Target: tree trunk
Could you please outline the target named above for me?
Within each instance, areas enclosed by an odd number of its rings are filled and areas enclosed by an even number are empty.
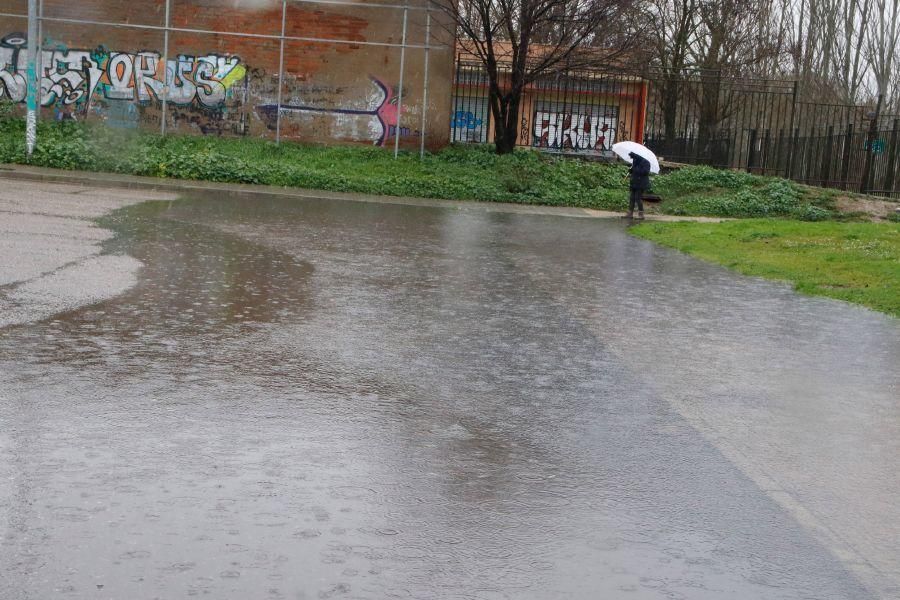
[[[504,135],[496,140],[497,154],[507,154],[513,152],[515,148],[518,135],[519,105],[522,97],[518,95],[515,97],[511,97],[507,107],[505,118]]]
[[[515,88],[507,94],[501,94],[492,90],[490,94],[490,101],[494,122],[494,141],[497,154],[508,154],[514,151],[518,135],[519,110],[521,101],[521,92],[516,92]]]

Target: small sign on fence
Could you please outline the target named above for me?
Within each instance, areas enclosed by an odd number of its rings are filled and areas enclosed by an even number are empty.
[[[886,144],[883,139],[877,139],[872,142],[871,149],[872,153],[876,155],[883,154],[885,150]],[[869,149],[869,143],[867,139],[864,144],[864,148],[867,152]]]

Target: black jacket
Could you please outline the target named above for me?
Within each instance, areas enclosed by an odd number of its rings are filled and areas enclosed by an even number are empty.
[[[629,186],[633,189],[647,190],[650,186],[650,173],[651,165],[646,159],[634,153],[629,154],[633,161],[630,171],[631,178]]]

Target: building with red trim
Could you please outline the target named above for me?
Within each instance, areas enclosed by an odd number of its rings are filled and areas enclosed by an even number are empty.
[[[612,144],[625,140],[643,141],[648,89],[647,81],[639,77],[590,69],[561,69],[543,76],[525,88],[520,109],[520,125],[516,145],[554,152],[604,155],[610,153]],[[494,130],[488,95],[488,77],[480,60],[472,54],[462,53],[457,56],[451,115],[451,141],[459,143],[489,143],[493,141]]]

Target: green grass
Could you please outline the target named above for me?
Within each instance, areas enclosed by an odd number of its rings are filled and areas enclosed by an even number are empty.
[[[525,150],[498,157],[489,146],[453,146],[420,160],[417,153],[403,153],[397,161],[387,149],[360,146],[326,147],[284,143],[279,146],[261,139],[202,136],[161,136],[73,123],[40,123],[37,150],[29,162],[24,151],[24,121],[0,114],[0,163],[24,163],[55,168],[237,183],[247,183],[387,195],[567,206],[621,211],[627,207],[626,167],[559,158]],[[697,166],[656,177],[653,188],[667,200],[658,208],[647,208],[671,214],[735,217],[781,216],[813,220],[835,218],[828,201],[789,181]]]
[[[900,318],[900,223],[849,223],[833,222],[815,223],[770,219],[750,219],[713,223],[645,223],[630,229],[634,235],[734,269],[744,274],[791,282],[799,292],[838,299],[860,304]]]

